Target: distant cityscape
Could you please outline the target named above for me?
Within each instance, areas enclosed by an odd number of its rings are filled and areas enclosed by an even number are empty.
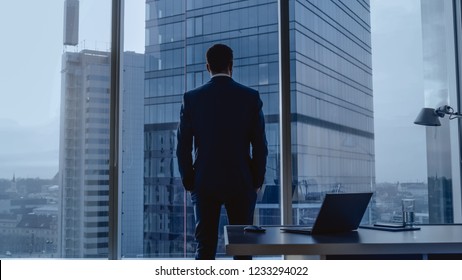
[[[14,174],[11,179],[0,179],[0,257],[57,257],[58,225],[58,213],[59,189],[57,177],[51,179],[29,178],[16,178]]]
[[[58,242],[58,212],[59,188],[57,176],[51,179],[31,178],[17,178],[13,175],[12,179],[0,179],[0,257],[33,258],[48,258],[59,257],[57,242]],[[428,206],[428,184],[421,182],[396,182],[394,183],[377,183],[374,199],[375,207],[373,211],[378,221],[401,222],[401,198],[414,198],[416,203],[416,223],[429,223]],[[305,218],[300,216],[300,224],[309,224]],[[308,208],[300,210],[307,211]],[[315,203],[319,201],[310,201]]]

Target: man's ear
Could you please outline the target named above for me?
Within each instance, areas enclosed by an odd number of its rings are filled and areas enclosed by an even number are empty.
[[[209,73],[211,73],[210,67],[208,63],[206,63],[206,68]]]

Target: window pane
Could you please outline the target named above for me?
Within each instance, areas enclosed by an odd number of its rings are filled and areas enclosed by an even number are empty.
[[[151,138],[143,135],[144,127],[144,121],[154,119],[157,112],[153,106],[144,106],[144,99],[155,98],[161,95],[163,88],[159,87],[159,78],[145,79],[145,71],[150,68],[145,63],[144,47],[153,44],[159,45],[167,43],[171,40],[164,28],[150,27],[151,34],[159,34],[150,41],[142,36],[145,25],[145,18],[143,18],[145,7],[151,9],[151,14],[158,14],[157,8],[160,3],[154,2],[133,1],[125,1],[124,13],[124,36],[123,69],[121,97],[121,107],[119,113],[121,137],[120,139],[121,163],[119,167],[121,200],[120,211],[121,230],[120,235],[122,257],[131,258],[143,256],[143,227],[144,223],[143,214],[144,195],[143,179],[144,173],[149,174],[151,166],[144,164],[144,150],[151,145]],[[150,87],[142,87],[146,83]],[[155,57],[161,57],[156,52]],[[170,8],[166,7],[168,13]]]
[[[81,257],[108,258],[109,174],[109,119],[110,51],[110,19],[111,1],[106,1],[96,4],[91,1],[66,1],[65,3],[75,2],[80,4],[80,18],[86,20],[79,23],[80,30],[78,34],[83,34],[76,47],[68,46],[62,58],[61,130],[60,139],[60,163],[59,174],[61,182],[61,189],[59,239],[58,249],[62,257],[81,258]],[[100,26],[95,31],[95,25]]]
[[[331,192],[355,192],[370,191],[374,190],[375,170],[372,88],[372,63],[370,14],[369,7],[365,1],[352,1],[339,3],[335,1],[295,1],[291,7],[291,20],[296,21],[291,27],[291,51],[292,113],[297,119],[292,125],[293,169],[293,220],[294,224],[309,225],[313,223],[325,194]],[[367,212],[366,219],[370,218],[371,211]]]
[[[460,214],[460,191],[460,163],[456,155],[460,154],[457,126],[445,118],[441,127],[420,127],[413,123],[421,107],[437,108],[438,106],[457,103],[456,77],[454,51],[453,24],[451,20],[453,12],[452,4],[446,5],[437,1],[374,1],[369,4],[363,1],[355,1],[338,3],[334,1],[293,1],[291,18],[296,22],[291,26],[292,112],[296,117],[295,128],[292,134],[294,165],[293,173],[294,179],[293,215],[295,224],[309,224],[313,222],[325,192],[349,192],[374,191],[375,195],[362,222],[369,223],[376,221],[398,222],[402,220],[401,199],[410,197],[416,200],[416,219],[418,223],[454,223],[454,206]]]
[[[1,146],[0,153],[0,200],[2,220],[0,227],[0,251],[16,258],[28,257],[108,258],[108,204],[109,176],[108,172],[109,144],[110,21],[111,1],[70,0],[64,1],[29,1],[3,1],[0,5],[0,28],[4,41],[0,58],[2,65],[1,76],[6,77],[2,82],[3,90],[9,94],[1,96],[0,115]],[[18,57],[27,62],[27,68],[17,61]]]
[[[460,218],[460,161],[454,156],[460,153],[460,143],[457,137],[457,126],[446,118],[441,119],[442,126],[436,127],[417,126],[413,123],[422,107],[436,108],[443,105],[457,106],[458,94],[456,88],[454,37],[453,9],[452,4],[439,1],[392,1],[386,4],[379,1],[371,1],[373,31],[374,60],[374,96],[377,167],[377,219],[382,220],[401,221],[401,199],[410,197],[416,199],[416,223],[454,223],[456,214]],[[390,40],[402,42],[398,45],[390,44]],[[392,105],[394,113],[389,112]]]
[[[264,102],[264,111],[268,119],[268,137],[271,153],[265,185],[258,204],[255,224],[278,224],[280,220],[278,175],[278,112],[277,35],[277,19],[265,20],[260,31],[256,21],[251,27],[248,15],[277,15],[277,0],[262,1],[258,6],[243,1],[236,5],[222,5],[234,1],[186,1],[186,5],[181,4],[183,17],[175,17],[164,14],[164,18],[146,22],[146,26],[160,30],[166,30],[162,38],[176,38],[172,41],[164,40],[162,46],[153,40],[146,44],[146,56],[168,58],[162,61],[162,68],[145,67],[145,79],[162,84],[161,88],[150,84],[149,90],[163,88],[165,92],[145,93],[144,107],[156,111],[151,119],[144,119],[144,140],[155,139],[144,144],[144,210],[139,213],[143,216],[143,225],[139,228],[143,233],[143,248],[139,252],[123,253],[127,257],[138,255],[146,257],[192,257],[195,251],[194,234],[195,223],[189,194],[184,191],[180,180],[175,156],[176,142],[176,130],[179,119],[179,109],[182,101],[183,89],[189,90],[208,81],[210,76],[205,70],[205,52],[214,43],[221,42],[230,45],[234,51],[234,77],[237,81],[259,90]],[[151,10],[172,2],[178,5],[183,1],[161,1],[146,1]],[[224,256],[223,232],[221,223],[218,250],[218,256]],[[132,186],[123,185],[124,196]],[[186,34],[177,32],[174,30],[185,30]],[[122,245],[126,252],[131,249]],[[195,11],[186,13],[186,8]],[[277,72],[269,74],[270,69]],[[277,109],[270,110],[270,105]],[[226,220],[223,212],[222,221]],[[259,48],[265,51],[259,53]],[[270,42],[275,44],[268,46]]]

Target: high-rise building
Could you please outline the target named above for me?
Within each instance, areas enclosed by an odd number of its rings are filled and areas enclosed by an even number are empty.
[[[176,132],[183,92],[201,85],[210,78],[205,68],[205,53],[208,47],[217,42],[228,44],[234,51],[234,79],[259,91],[263,102],[269,148],[269,153],[266,178],[257,206],[255,223],[267,224],[280,223],[279,182],[279,98],[278,0],[240,1],[220,0],[186,1],[146,0],[146,30],[145,149],[144,191],[145,195],[144,254],[148,256],[190,256],[193,251],[194,221],[188,195],[183,190],[175,160]],[[370,21],[369,1],[290,0],[290,38],[293,187],[294,223],[309,224],[313,219],[325,192],[345,192],[371,190],[375,183]],[[219,243],[218,252],[223,252],[223,244]]]
[[[373,191],[375,187],[375,166],[371,42],[370,10],[369,1],[341,1],[295,0],[290,2],[290,34],[292,133],[293,183],[297,190],[293,194],[298,196],[294,205],[294,222],[299,223],[312,221],[318,208],[314,212],[308,209],[326,192],[346,192]],[[364,219],[372,219],[372,206]]]
[[[124,52],[123,57],[123,85],[122,87],[120,121],[121,125],[121,152],[121,192],[121,250],[123,257],[136,257],[142,253],[143,249],[143,195],[144,137],[143,133],[144,129],[144,55],[132,52]]]
[[[109,147],[109,122],[110,100],[109,90],[110,80],[110,52],[84,50],[80,52],[64,52],[62,60],[62,82],[59,174],[61,187],[59,219],[59,237],[58,248],[62,257],[78,258],[82,257],[99,258],[107,258],[108,254]],[[136,197],[130,196],[142,196],[142,119],[144,75],[143,71],[144,55],[133,53],[124,53],[124,68],[125,74],[123,84],[121,121],[124,132],[121,139],[122,149],[124,160],[121,166],[123,172],[122,179],[128,192],[127,196],[123,196],[124,221],[127,228],[124,232],[124,240],[128,240],[133,249],[142,246],[142,208],[138,209]]]

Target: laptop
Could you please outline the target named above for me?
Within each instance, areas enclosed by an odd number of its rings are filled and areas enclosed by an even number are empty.
[[[280,229],[285,232],[308,234],[314,235],[317,234],[342,233],[357,230],[373,194],[372,192],[365,192],[363,193],[330,193],[326,194],[321,206],[320,210],[312,227],[286,227]]]

